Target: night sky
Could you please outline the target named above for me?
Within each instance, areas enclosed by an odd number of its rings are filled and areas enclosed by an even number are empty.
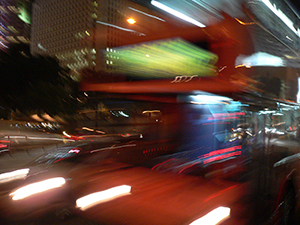
[[[300,11],[300,0],[288,0],[288,2],[290,2],[295,8],[299,15]]]
[[[289,3],[290,3],[290,5],[294,7],[294,9],[298,14],[299,18],[300,16],[300,0],[281,0]],[[132,0],[132,1],[145,6],[151,9],[155,10],[156,9],[157,11],[156,7],[153,7],[150,2],[152,1],[150,0]],[[210,0],[213,1],[215,0]]]

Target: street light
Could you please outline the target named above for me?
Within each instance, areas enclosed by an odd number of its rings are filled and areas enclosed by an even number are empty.
[[[136,22],[136,20],[132,18],[128,18],[130,19],[127,19],[127,22],[130,24],[135,24]]]

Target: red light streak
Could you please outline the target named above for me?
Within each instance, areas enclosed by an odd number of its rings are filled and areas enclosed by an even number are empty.
[[[199,162],[195,162],[197,163],[194,163],[184,168],[177,173],[180,174],[185,170],[192,167],[197,164],[201,163]]]
[[[228,116],[241,115],[245,115],[245,113],[243,112],[238,112],[234,113],[215,113],[212,115],[216,117],[221,116]]]
[[[238,184],[231,186],[227,188],[212,195],[207,198],[204,202],[206,202],[216,197],[221,195],[230,190],[238,186]]]
[[[243,147],[240,145],[238,146],[234,146],[229,148],[221,149],[214,151],[208,153],[202,156],[198,157],[199,158],[201,157],[206,158],[216,155],[223,154],[229,152],[234,151],[238,149],[240,149]]]
[[[237,117],[224,117],[226,116],[220,117],[216,117],[212,116],[214,117],[209,117],[208,120],[222,119],[239,119],[239,117],[235,116]]]
[[[192,167],[197,164],[201,163],[202,161],[201,159],[203,159],[203,165],[211,162],[228,158],[241,155],[243,153],[240,151],[236,151],[242,149],[242,146],[240,145],[237,146],[229,147],[230,148],[221,149],[209,152],[209,153],[199,156],[198,157],[200,160],[196,162],[185,167],[178,172],[178,174],[182,173],[185,170]],[[174,160],[174,157],[163,162],[158,164],[151,168],[151,170],[153,170],[162,165],[172,160]],[[147,149],[146,152],[147,154]]]
[[[230,124],[230,122],[217,122],[219,123],[213,122],[209,122],[211,123],[204,123],[201,125],[209,125],[222,124]],[[208,117],[208,119],[209,119],[209,118]]]
[[[241,155],[241,151],[235,151],[237,150],[241,150],[242,148],[242,146],[240,145],[236,146],[230,147],[229,148],[221,149],[209,152],[209,153],[200,156],[197,158],[202,158],[204,159],[203,163],[206,164],[215,161],[220,160],[231,157]]]
[[[289,130],[291,131],[295,130],[295,127],[291,127],[290,125]]]
[[[241,151],[235,151],[237,152],[233,152],[226,154],[217,156],[209,158],[209,159],[204,160],[204,164],[206,164],[210,162],[213,162],[214,161],[223,159],[235,156],[241,155]]]
[[[209,117],[208,120],[221,119],[239,119],[239,117],[237,116],[244,115],[246,114],[243,112],[237,112],[235,113],[216,113],[212,114],[212,117]]]
[[[65,138],[75,140],[85,140],[85,138],[84,137],[76,136],[62,136]]]
[[[159,166],[164,164],[172,160],[174,160],[174,158],[172,158],[170,159],[158,164],[151,168],[151,170],[153,170]]]
[[[80,153],[81,149],[79,148],[73,148],[75,149],[71,149],[68,153],[76,153],[76,154]]]

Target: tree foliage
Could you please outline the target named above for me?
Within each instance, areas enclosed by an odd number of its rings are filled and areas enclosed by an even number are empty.
[[[43,112],[53,115],[65,113],[69,114],[75,112],[78,102],[76,99],[77,91],[77,83],[68,77],[67,71],[60,67],[56,59],[39,55],[35,57],[30,54],[30,50],[28,45],[19,44],[10,47],[9,52],[0,52],[0,81],[1,85],[0,92],[0,106],[9,110],[18,111],[27,114],[31,112]]]

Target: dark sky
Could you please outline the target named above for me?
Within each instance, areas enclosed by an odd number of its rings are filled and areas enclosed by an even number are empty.
[[[293,6],[294,10],[297,12],[299,17],[300,17],[300,0],[281,0],[284,1],[288,3],[290,3],[291,6]],[[145,6],[151,8],[152,10],[156,10],[158,9],[150,4],[151,0],[132,0],[132,1]],[[213,1],[215,0],[210,0]]]
[[[300,1],[298,0],[288,0],[293,4],[294,4],[298,9],[300,5]]]
[[[300,10],[300,0],[289,0],[286,2],[289,2],[295,7],[299,14]]]

